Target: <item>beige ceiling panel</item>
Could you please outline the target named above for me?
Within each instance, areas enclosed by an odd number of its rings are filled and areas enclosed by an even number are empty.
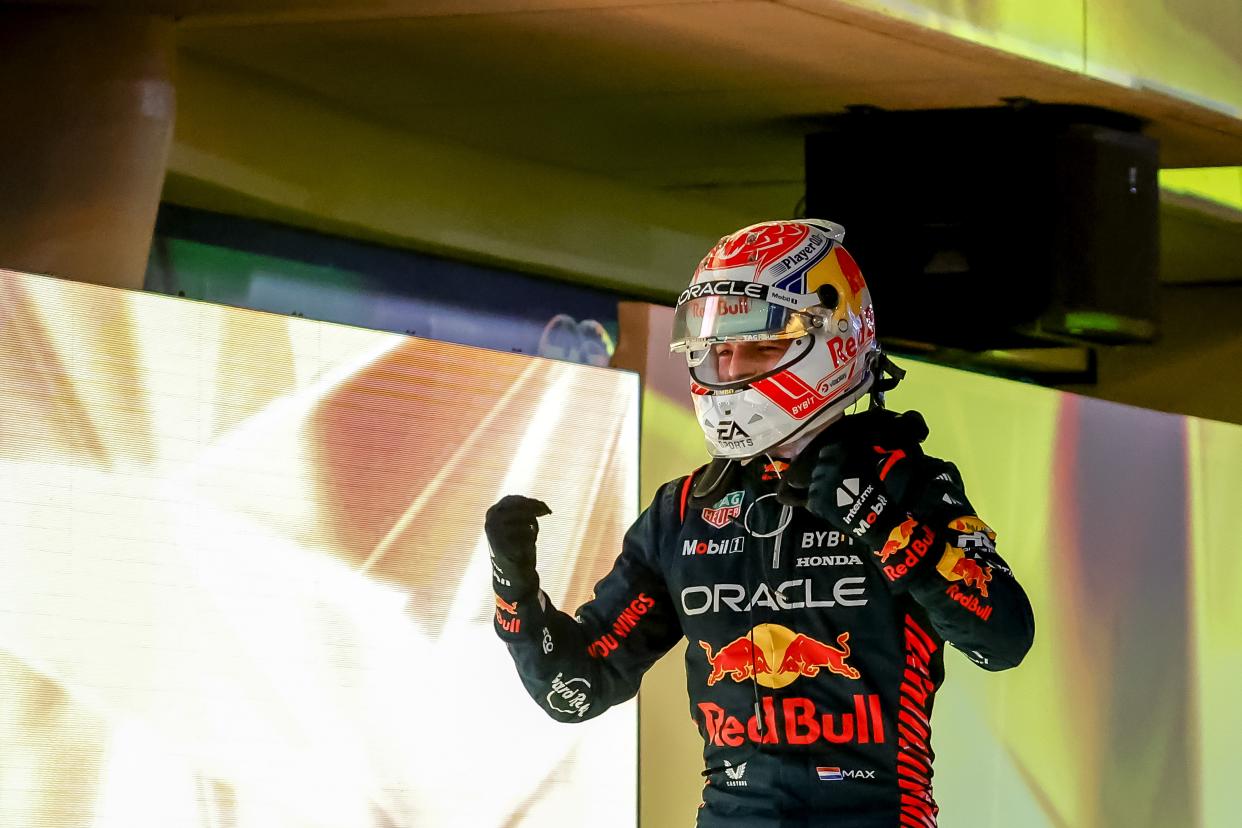
[[[468,17],[200,29],[183,32],[185,48],[355,102],[386,100],[388,106],[475,101],[571,99],[589,95],[640,95],[687,91],[766,91],[782,85],[834,84],[864,78],[876,82],[956,77],[977,70],[974,61],[767,2],[724,2]]]
[[[1084,10],[1088,0],[1043,0],[1037,3],[1020,0],[907,0],[898,4],[888,0],[776,0],[781,3],[865,27],[875,20],[885,29],[884,23],[896,21],[920,31],[941,33],[1036,61],[1077,69],[1083,66],[1084,30]]]
[[[1137,88],[1148,88],[1236,118],[1242,117],[1242,3],[1234,0],[1094,0],[1086,5],[1086,46],[1087,68],[1092,74]]]
[[[635,101],[623,108],[598,102],[591,106],[569,107],[557,102],[528,106],[496,106],[485,110],[468,106],[427,108],[420,113],[426,117],[422,131],[443,140],[507,156],[535,160],[643,184],[660,185],[687,180],[701,181],[699,170],[720,166],[744,169],[746,181],[802,176],[801,135],[790,125],[773,124],[770,118],[741,113],[733,107],[726,112],[711,111],[717,96],[677,96],[682,108],[675,119],[667,110],[651,107],[647,101]]]
[[[943,89],[959,89],[977,68],[968,60],[767,2],[726,3],[443,19],[196,29],[183,32],[182,47],[210,60],[262,74],[371,119],[479,149],[657,185],[711,184],[715,181],[782,182],[801,175],[803,116],[839,111],[848,102],[900,107],[917,102],[920,91],[937,91],[941,100],[952,101]]]
[[[1134,90],[877,13],[829,0],[725,0],[718,2],[669,3],[404,19],[191,28],[182,32],[182,45],[192,54],[274,78],[366,118],[487,150],[652,183],[682,181],[685,169],[736,168],[736,145],[754,157],[795,157],[800,151],[801,119],[860,103],[893,109],[991,105],[1005,97],[1106,106],[1159,121],[1151,130],[1166,143],[1166,164],[1236,163],[1242,156],[1242,122],[1151,90]],[[774,174],[760,169],[752,180],[766,180]]]
[[[684,49],[696,50],[692,56],[717,67],[724,77],[744,73],[738,82],[753,90],[788,84],[804,86],[814,83],[834,84],[864,78],[876,82],[943,78],[978,71],[972,59],[896,38],[887,33],[871,30],[788,6],[766,2],[735,2],[711,7],[710,14],[696,4],[619,9],[608,15],[632,20],[649,45],[673,55]]]
[[[591,281],[632,292],[667,297],[683,287],[685,276],[714,240],[744,223],[733,209],[573,172],[558,166],[533,164],[372,124],[311,99],[239,73],[188,61],[181,67],[180,114],[169,173],[174,203],[252,216],[385,243]]]
[[[161,14],[178,17],[186,26],[206,25],[344,21],[361,20],[496,14],[537,11],[600,8],[682,2],[686,0],[23,0],[24,4],[37,6],[83,8],[111,12]]]
[[[365,110],[399,116],[402,109],[423,105],[478,104],[580,99],[595,96],[632,96],[706,89],[736,89],[748,83],[744,72],[726,66],[682,42],[670,43],[615,10],[386,21],[202,29],[183,32],[182,44],[190,51],[282,79]]]
[[[1226,165],[1242,163],[1242,122],[1230,107],[1206,100],[1201,106],[1192,94],[1123,72],[1108,71],[1099,58],[1116,39],[1104,16],[1125,17],[1130,6],[1120,0],[1094,0],[1083,7],[1094,16],[1087,19],[1087,45],[1081,67],[1059,53],[1031,54],[1039,60],[1028,60],[1000,48],[1023,50],[985,35],[985,30],[973,33],[945,23],[943,15],[934,19],[911,12],[904,20],[862,6],[877,6],[872,0],[860,0],[857,4],[840,0],[779,0],[784,3],[863,28],[872,30],[973,59],[978,70],[972,76],[958,78],[963,95],[952,106],[974,105],[981,95],[1020,96],[1043,102],[1087,104],[1130,113],[1152,122],[1147,131],[1162,141],[1162,165],[1167,167]],[[1129,64],[1159,74],[1160,60],[1180,60],[1181,53],[1170,59],[1168,45],[1160,46],[1160,26],[1154,26],[1141,37],[1134,38],[1135,48],[1157,55],[1144,64],[1136,59]],[[1216,0],[1195,0],[1169,14],[1199,14],[1196,37],[1204,38],[1203,9],[1212,7]],[[943,10],[944,0],[921,0],[906,9]],[[911,106],[932,107],[949,96],[933,92],[929,86],[927,98]],[[1225,25],[1215,42],[1242,43],[1235,31]],[[1225,78],[1239,89],[1237,72],[1219,71],[1214,78]],[[1183,45],[1192,52],[1191,37],[1184,37]],[[1144,13],[1156,0],[1142,0]],[[1205,45],[1210,63],[1216,54]],[[1185,33],[1174,25],[1174,32],[1179,38]],[[1004,77],[1004,83],[996,83],[998,73]],[[971,16],[959,9],[952,14]],[[1235,15],[1232,10],[1221,22]],[[1072,43],[1071,37],[1057,42]]]

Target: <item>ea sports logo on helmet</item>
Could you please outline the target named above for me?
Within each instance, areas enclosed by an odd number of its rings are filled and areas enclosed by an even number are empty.
[[[727,450],[745,449],[753,446],[754,442],[750,435],[735,421],[730,418],[719,422],[715,429],[717,444]]]

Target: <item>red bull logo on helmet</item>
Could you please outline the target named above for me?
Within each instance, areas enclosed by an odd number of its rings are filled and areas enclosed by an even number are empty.
[[[744,316],[751,313],[750,296],[742,295],[732,302],[722,296],[718,296],[719,301],[711,303],[710,314],[715,318],[730,316]],[[692,303],[686,311],[687,316],[696,319],[703,319],[709,314],[707,303]]]
[[[859,671],[847,663],[851,651],[848,631],[840,634],[834,644],[827,644],[778,624],[765,623],[754,627],[746,636],[742,636],[714,651],[709,642],[699,641],[711,669],[707,678],[708,687],[729,677],[738,683],[752,679],[762,686],[775,689],[787,686],[800,677],[814,678],[824,671],[853,680],[861,678]]]
[[[826,344],[829,350],[833,363],[833,368],[840,368],[850,362],[863,350],[869,338],[866,328],[856,336],[849,334],[835,336],[827,340]]]
[[[853,292],[858,293],[866,287],[860,269],[851,255],[842,247],[837,246],[834,251],[837,259],[837,264]],[[872,330],[875,323],[871,322]]]

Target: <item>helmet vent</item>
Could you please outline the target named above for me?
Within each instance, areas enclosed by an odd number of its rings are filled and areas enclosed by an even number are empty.
[[[760,414],[756,413],[748,420],[747,424],[749,425],[762,420],[764,417]]]

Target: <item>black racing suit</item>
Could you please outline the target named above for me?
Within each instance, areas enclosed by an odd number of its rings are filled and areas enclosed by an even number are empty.
[[[778,504],[774,470],[761,459],[736,468],[727,493],[705,509],[687,505],[691,477],[667,482],[626,534],[620,557],[574,618],[554,608],[543,593],[520,596],[497,609],[496,626],[531,697],[557,721],[584,721],[635,695],[644,672],[684,637],[689,640],[685,658],[691,712],[703,737],[707,779],[697,825],[718,826],[872,828],[876,826],[935,826],[937,809],[931,792],[930,718],[935,690],[942,684],[944,643],[951,643],[984,669],[999,670],[1018,665],[1033,641],[1033,615],[1025,594],[993,547],[993,533],[976,518],[954,465],[923,455],[925,484],[906,509],[942,530],[928,564],[914,571],[902,590],[893,590],[883,568],[897,565],[910,550],[902,549],[886,563],[806,510]]]

